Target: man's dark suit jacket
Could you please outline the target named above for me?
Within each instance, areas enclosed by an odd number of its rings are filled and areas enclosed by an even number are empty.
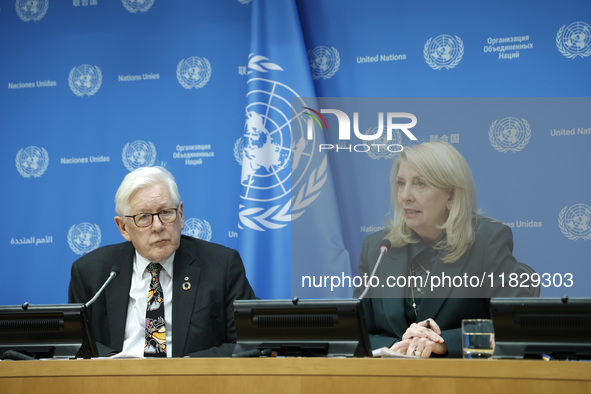
[[[217,357],[231,356],[236,338],[233,316],[233,300],[238,299],[254,299],[255,295],[246,277],[242,261],[237,251],[223,246],[183,235],[174,259],[172,317],[173,332],[172,357],[190,356]],[[135,251],[131,241],[99,248],[78,259],[72,264],[69,298],[69,303],[84,303],[90,300],[108,277],[113,267],[118,266],[121,274],[114,278],[94,304],[89,307],[91,333],[96,342],[100,357],[112,352],[122,351],[132,273],[132,268]],[[191,285],[189,290],[182,289],[186,276]]]
[[[512,254],[513,242],[511,229],[501,223],[485,217],[479,217],[476,226],[476,237],[474,243],[460,259],[454,263],[448,264],[441,262],[438,252],[429,249],[421,240],[416,244],[391,249],[384,255],[375,275],[384,280],[388,276],[408,276],[408,265],[419,253],[432,267],[430,275],[442,277],[442,273],[450,277],[467,275],[481,277],[485,272],[488,283],[491,272],[495,279],[494,287],[486,286],[479,290],[449,287],[436,289],[421,300],[416,323],[430,318],[434,319],[441,329],[447,348],[449,357],[462,357],[461,334],[461,319],[476,318],[490,319],[489,297],[531,296],[527,288],[507,288],[507,275],[519,272],[519,266]],[[408,288],[371,288],[363,301],[363,306],[372,348],[389,347],[400,340],[408,327],[406,301],[409,296]],[[360,275],[371,274],[379,255],[381,241],[386,237],[387,229],[367,236],[364,240],[359,263]],[[505,287],[501,289],[497,274],[505,272]],[[357,288],[354,293],[355,298],[361,294],[364,288]]]

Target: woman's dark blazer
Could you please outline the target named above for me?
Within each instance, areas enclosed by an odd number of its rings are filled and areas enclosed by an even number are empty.
[[[476,220],[476,235],[474,243],[459,260],[453,263],[442,263],[439,252],[427,247],[422,241],[397,248],[392,248],[384,255],[375,275],[379,277],[382,285],[386,277],[408,276],[409,261],[419,258],[423,265],[431,265],[430,275],[440,277],[473,277],[484,278],[484,284],[481,288],[449,286],[425,290],[426,294],[421,300],[416,319],[416,323],[431,317],[440,326],[448,350],[447,357],[461,357],[461,320],[469,318],[490,318],[489,302],[491,297],[530,296],[529,288],[508,287],[507,280],[509,273],[519,273],[518,261],[512,256],[513,242],[511,229],[496,220],[480,216]],[[372,348],[389,347],[400,340],[408,327],[405,310],[406,300],[409,296],[408,288],[381,286],[371,288],[363,301],[363,307]],[[367,236],[364,240],[359,262],[359,273],[370,275],[373,270],[379,255],[381,242],[386,237],[387,229]],[[505,286],[501,287],[499,274],[505,273]],[[358,287],[353,296],[358,297],[364,289]],[[493,287],[490,285],[491,275],[494,279]],[[472,286],[477,282],[472,278]]]

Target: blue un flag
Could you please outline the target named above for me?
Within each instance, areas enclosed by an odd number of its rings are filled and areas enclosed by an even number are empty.
[[[348,252],[344,248],[341,226],[328,157],[318,149],[323,140],[322,129],[314,129],[308,108],[316,108],[315,91],[295,1],[256,1],[252,3],[252,22],[244,128],[239,219],[240,228],[239,247],[250,280],[260,298],[323,298],[350,297],[353,289],[318,279],[328,275],[342,277],[351,274]]]

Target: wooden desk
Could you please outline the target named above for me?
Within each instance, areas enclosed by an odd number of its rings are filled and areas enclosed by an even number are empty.
[[[0,361],[0,394],[23,393],[63,394],[68,393],[156,393],[178,393],[209,392],[232,393],[341,393],[348,392],[366,394],[398,392],[423,393],[591,393],[591,362],[535,361],[524,360],[400,359],[255,358],[247,359],[212,359],[59,360],[45,361]],[[148,384],[153,388],[145,391]]]

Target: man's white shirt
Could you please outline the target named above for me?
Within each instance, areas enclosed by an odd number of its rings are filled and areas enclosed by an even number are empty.
[[[149,288],[151,280],[151,274],[147,271],[147,267],[151,262],[140,255],[136,250],[133,263],[133,268],[125,328],[125,333],[122,354],[129,356],[144,357],[145,333],[145,320]],[[159,262],[162,266],[159,276],[163,292],[166,330],[167,354],[167,358],[172,356],[172,290],[173,262],[176,251],[166,260]]]

